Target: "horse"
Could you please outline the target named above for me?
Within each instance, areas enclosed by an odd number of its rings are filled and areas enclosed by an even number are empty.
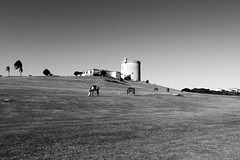
[[[135,88],[129,87],[127,90],[127,95],[130,94],[136,95],[135,94]]]
[[[88,96],[94,96],[94,92],[95,90],[98,97],[99,93],[100,87],[96,85],[92,85],[89,90],[89,92]]]
[[[158,90],[157,86],[155,89],[154,87],[154,91],[158,91]]]

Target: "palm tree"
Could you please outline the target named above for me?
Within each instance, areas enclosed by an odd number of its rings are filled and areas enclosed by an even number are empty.
[[[20,77],[23,71],[23,69],[22,62],[19,60],[15,62],[14,66],[15,70],[19,69],[20,75]]]
[[[7,73],[8,71],[8,76],[10,76],[10,67],[8,65],[6,68]]]

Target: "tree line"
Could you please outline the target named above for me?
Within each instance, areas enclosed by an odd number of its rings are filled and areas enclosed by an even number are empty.
[[[22,76],[23,70],[23,65],[21,61],[19,60],[17,60],[14,64],[14,68],[15,70],[19,70],[20,76]],[[43,72],[44,75],[46,76],[50,76],[53,74],[47,69],[46,68]],[[7,65],[6,70],[8,72],[8,76],[12,76],[10,74],[11,69],[9,65],[8,67]]]
[[[183,91],[187,92],[198,93],[210,94],[221,95],[233,95],[240,96],[240,92],[227,91],[227,90],[218,91],[202,88],[195,88],[193,89],[185,88],[180,91],[184,92]]]

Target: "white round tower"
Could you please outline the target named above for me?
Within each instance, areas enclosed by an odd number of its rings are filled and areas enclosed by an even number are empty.
[[[141,81],[141,65],[140,61],[135,61],[137,60],[129,61],[129,63],[126,57],[125,57],[121,65],[121,78],[123,78],[123,79],[128,76],[130,75],[132,81]]]

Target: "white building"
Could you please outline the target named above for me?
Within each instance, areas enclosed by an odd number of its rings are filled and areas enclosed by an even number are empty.
[[[110,77],[118,79],[122,78],[121,77],[121,73],[117,71],[111,71],[99,69],[86,69],[88,70],[83,70],[81,76],[103,76]],[[103,75],[104,73],[105,71],[105,75]]]
[[[130,76],[132,81],[141,81],[141,65],[140,61],[132,60],[134,61],[128,61],[126,57],[125,57],[121,65],[121,71],[122,77],[123,79],[128,76]]]
[[[101,70],[99,69],[86,69],[88,70],[83,70],[82,73],[81,77],[82,76],[100,76],[101,74]]]
[[[81,76],[103,76],[110,77],[118,79],[122,78],[123,79],[128,76],[130,76],[132,81],[141,81],[141,62],[136,60],[128,61],[126,57],[125,57],[121,65],[121,72],[115,71],[111,71],[99,69],[91,69],[83,70]]]
[[[106,77],[111,77],[116,79],[120,79],[121,77],[121,73],[117,71],[106,71]]]

